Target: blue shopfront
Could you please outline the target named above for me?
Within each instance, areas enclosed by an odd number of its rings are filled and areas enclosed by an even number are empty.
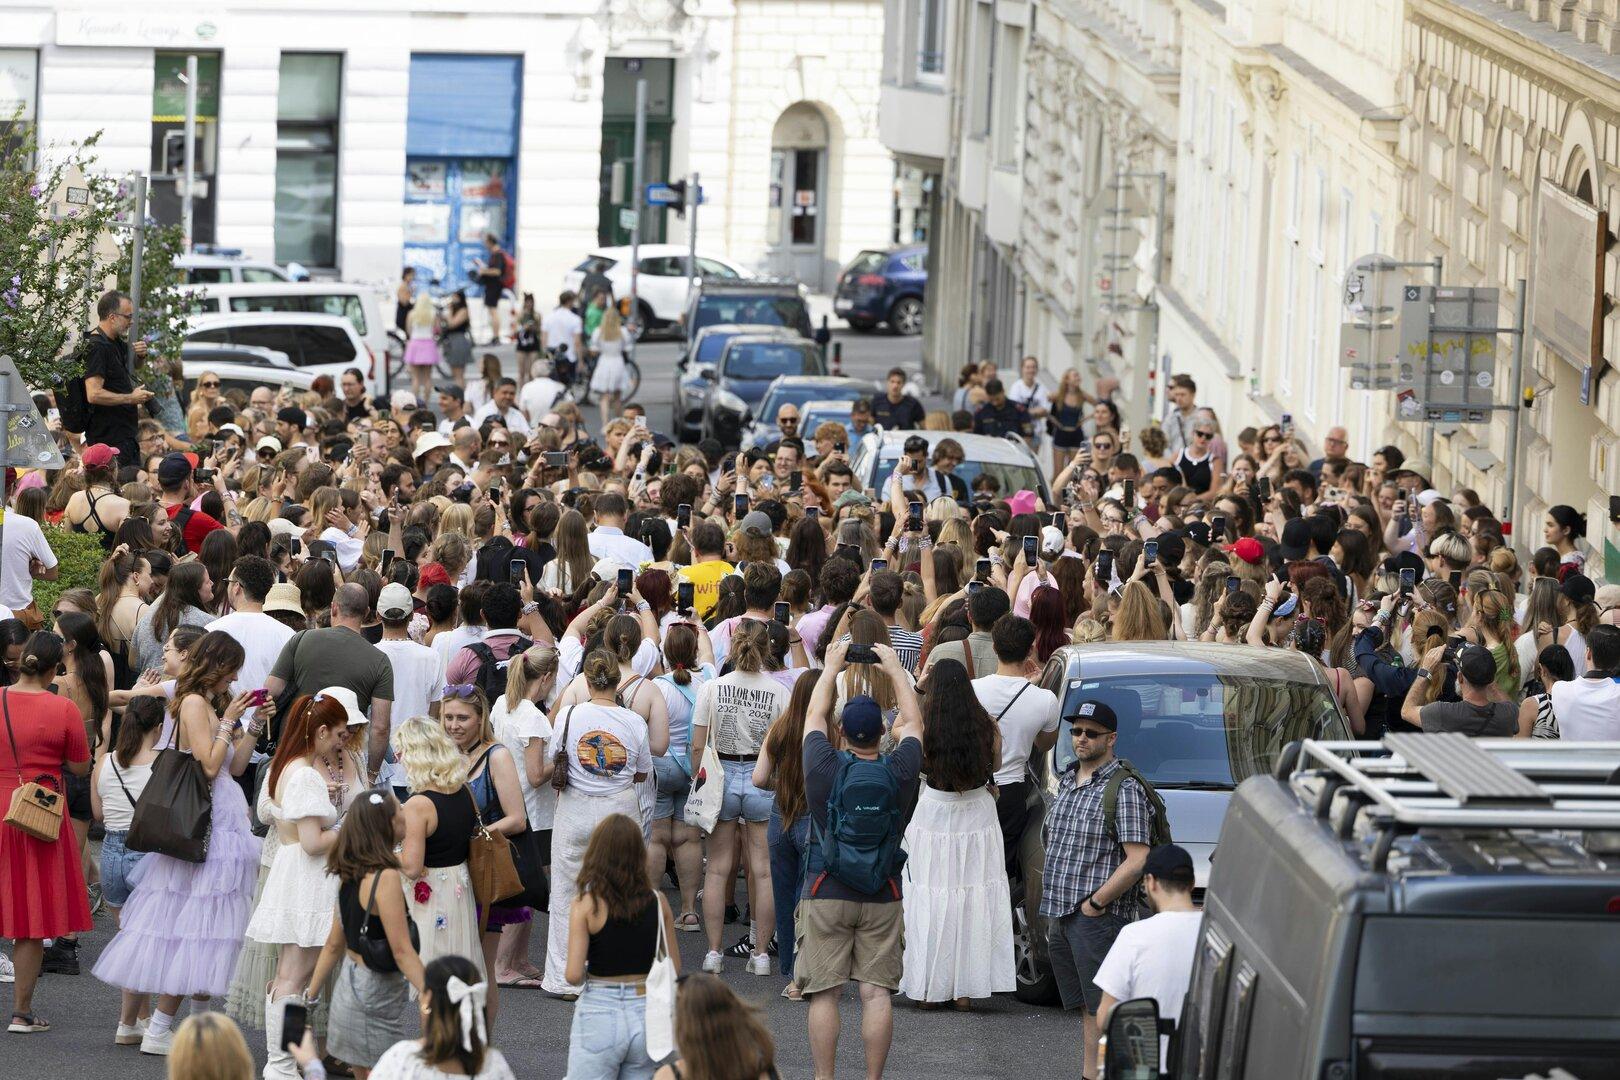
[[[435,292],[469,287],[476,260],[484,258],[483,235],[493,231],[508,252],[514,249],[520,107],[523,69],[521,57],[456,54],[414,54],[411,59],[408,114],[403,265],[416,267],[419,284],[441,283]]]

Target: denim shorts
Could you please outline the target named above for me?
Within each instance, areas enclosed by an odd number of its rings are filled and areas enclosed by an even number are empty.
[[[147,853],[130,851],[125,847],[126,831],[109,831],[104,834],[100,855],[100,873],[103,895],[107,904],[113,907],[122,907],[128,900],[131,891],[129,876]]]
[[[654,759],[656,782],[656,796],[653,820],[676,819],[684,822],[684,812],[691,787],[692,779],[681,762],[672,755],[662,755]]]
[[[751,761],[739,761],[721,760],[725,781],[723,801],[718,821],[732,821],[740,818],[751,823],[768,823],[774,799],[773,793],[756,787],[751,778],[755,763]]]
[[[1077,909],[1068,915],[1048,921],[1047,934],[1051,967],[1059,989],[1062,1006],[1066,1010],[1084,1007],[1086,1013],[1096,1015],[1103,992],[1094,982],[1095,976],[1121,930],[1130,921],[1110,911],[1096,917],[1084,915]]]

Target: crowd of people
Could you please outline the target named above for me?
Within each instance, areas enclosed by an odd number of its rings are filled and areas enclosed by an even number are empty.
[[[1583,574],[1580,514],[1554,506],[1540,546],[1523,562],[1473,492],[1434,490],[1427,466],[1386,445],[1357,460],[1338,428],[1315,460],[1286,423],[1226,435],[1186,378],[1170,381],[1171,412],[1133,439],[1112,402],[1065,377],[1055,395],[1018,393],[977,368],[963,374],[956,407],[1035,439],[1046,422],[1058,452],[1049,494],[950,476],[965,456],[955,440],[913,440],[879,489],[862,488],[851,469],[847,428],[797,433],[795,415],[755,451],[670,443],[632,404],[590,436],[573,402],[495,379],[489,406],[470,414],[460,386],[372,401],[363,392],[221,394],[187,434],[96,404],[83,440],[61,433],[69,465],[19,480],[4,527],[0,791],[13,809],[0,831],[0,936],[13,940],[11,1033],[49,1032],[34,999],[41,974],[78,974],[77,940],[104,908],[117,928],[90,973],[121,992],[113,1041],[169,1058],[175,1077],[199,1059],[250,1062],[239,1028],[264,1031],[267,1080],[350,1071],[361,1077],[511,1076],[494,1038],[511,991],[531,989],[573,1001],[570,1078],[774,1076],[772,1038],[716,976],[729,970],[780,981],[782,998],[807,1002],[806,1030],[817,1077],[835,1075],[843,987],[857,985],[866,1075],[883,1075],[898,993],[921,1009],[962,1009],[1015,988],[1013,904],[1024,896],[1020,844],[1038,812],[1045,818],[1040,910],[1063,1006],[1083,1012],[1083,1076],[1095,1076],[1096,1030],[1112,1003],[1149,992],[1174,1016],[1197,934],[1192,859],[1172,842],[1161,801],[1128,759],[1110,703],[1037,677],[1069,643],[1191,641],[1299,651],[1319,665],[1349,729],[1588,739],[1620,737],[1620,590]],[[70,587],[42,612],[31,590],[58,573],[45,528],[95,534],[107,551],[94,588]],[[863,412],[927,422],[898,373]],[[17,805],[43,790],[69,826],[23,831]],[[703,934],[702,972],[674,987],[680,933]],[[1037,784],[1061,738],[1073,750],[1048,799]],[[489,853],[504,852],[516,883],[495,894]]]

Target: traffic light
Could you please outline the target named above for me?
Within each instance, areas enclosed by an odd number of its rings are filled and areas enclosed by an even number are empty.
[[[677,217],[684,219],[687,199],[687,183],[684,179],[680,180],[669,181],[666,186],[679,196],[679,201],[668,207],[676,213]]]

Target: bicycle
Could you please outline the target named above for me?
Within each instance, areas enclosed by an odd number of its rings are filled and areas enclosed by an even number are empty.
[[[571,395],[579,405],[590,404],[590,382],[596,366],[596,356],[587,350],[585,358],[577,362],[566,357],[568,346],[558,345],[548,351],[554,378],[568,388]],[[624,360],[629,383],[629,387],[620,396],[621,403],[628,404],[639,389],[641,378],[639,366],[633,358],[627,355]]]

